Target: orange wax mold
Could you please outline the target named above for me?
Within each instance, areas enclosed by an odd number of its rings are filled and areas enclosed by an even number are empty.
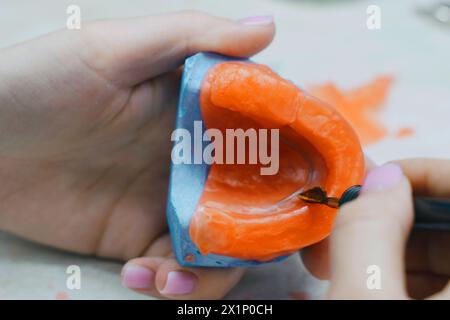
[[[279,152],[279,171],[274,175],[261,175],[261,164],[212,164],[201,195],[189,224],[189,236],[202,255],[211,254],[247,260],[268,261],[280,256],[289,254],[323,239],[330,234],[337,209],[302,202],[296,196],[301,192],[320,185],[330,197],[339,197],[348,187],[361,183],[364,173],[364,158],[358,138],[348,122],[334,109],[323,102],[310,96],[291,82],[280,77],[268,67],[246,61],[226,61],[215,65],[208,70],[202,81],[199,99],[201,115],[206,128],[216,128],[225,134],[226,129],[267,129],[278,128],[280,133]]]

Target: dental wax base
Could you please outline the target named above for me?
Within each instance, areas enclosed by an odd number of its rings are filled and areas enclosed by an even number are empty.
[[[280,129],[279,170],[275,175],[261,175],[260,164],[198,164],[172,164],[168,204],[168,219],[175,254],[179,263],[186,266],[242,266],[277,260],[325,238],[330,234],[336,210],[325,206],[304,203],[297,198],[298,193],[319,185],[331,196],[339,197],[348,187],[361,183],[364,172],[364,159],[357,136],[348,123],[332,108],[308,95],[292,83],[280,77],[266,66],[255,64],[247,60],[238,60],[211,54],[198,54],[186,60],[176,126],[192,131],[194,120],[202,120],[206,128],[216,128],[225,133],[225,129],[276,128]]]

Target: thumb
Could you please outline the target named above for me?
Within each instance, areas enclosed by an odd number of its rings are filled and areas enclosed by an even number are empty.
[[[260,51],[270,44],[273,38],[275,30],[272,17],[268,16],[253,17],[238,21],[221,18],[197,11],[185,11],[177,13],[119,20],[99,21],[83,26],[82,37],[86,45],[81,52],[85,61],[104,76],[117,83],[119,78],[125,85],[134,85],[143,81],[174,69],[180,65],[186,57],[201,51],[210,51],[232,56],[247,57]]]
[[[180,299],[190,300],[195,299],[218,299],[222,298],[233,288],[243,275],[245,270],[242,268],[187,268],[181,267],[173,257],[142,257],[136,258],[127,262],[122,271],[122,283],[127,287],[139,293],[159,298]]]
[[[331,239],[330,247],[331,257],[331,284],[329,294],[330,298],[397,298],[406,297],[404,285],[404,253],[406,241],[412,224],[413,212],[411,189],[409,182],[404,176],[399,166],[392,164],[386,164],[371,171],[365,180],[360,197],[354,201],[343,206],[339,212]]]

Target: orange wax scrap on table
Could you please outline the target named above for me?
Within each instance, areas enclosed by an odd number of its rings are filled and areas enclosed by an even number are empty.
[[[383,124],[376,118],[376,113],[381,110],[386,99],[393,81],[392,77],[388,76],[380,76],[369,83],[356,89],[348,91],[342,91],[333,84],[329,83],[311,88],[310,91],[316,97],[328,103],[335,108],[349,121],[356,131],[362,143],[365,145],[377,142],[387,135],[387,130]]]
[[[292,83],[280,77],[266,66],[243,62],[223,62],[211,68],[203,81],[200,96],[201,113],[207,128],[216,128],[224,132],[228,128],[243,129],[280,128],[279,169],[275,175],[260,175],[260,164],[212,164],[203,192],[191,221],[189,231],[191,238],[202,254],[213,253],[237,258],[267,261],[279,256],[289,254],[321,240],[330,234],[336,210],[325,206],[306,204],[296,197],[299,191],[318,186],[323,187],[329,195],[338,197],[350,186],[361,183],[364,172],[364,159],[357,136],[351,127],[338,112],[302,91]]]
[[[399,139],[404,138],[410,137],[410,136],[414,135],[415,132],[413,128],[407,127],[403,127],[405,128],[401,128],[396,132],[395,137]]]

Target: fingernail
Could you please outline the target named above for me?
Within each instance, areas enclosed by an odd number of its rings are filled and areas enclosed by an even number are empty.
[[[166,282],[165,286],[161,292],[162,294],[167,295],[182,295],[191,293],[195,289],[197,282],[197,277],[193,273],[182,271],[172,271],[168,273]]]
[[[255,16],[249,17],[239,20],[239,22],[245,25],[267,25],[272,24],[274,20],[272,15],[262,15],[258,16]]]
[[[154,272],[147,268],[141,266],[135,265],[127,265],[123,268],[122,275],[122,284],[126,287],[132,289],[143,289],[148,288],[153,285],[154,276]]]
[[[399,183],[403,175],[401,168],[397,164],[390,163],[377,167],[371,171],[370,171],[365,180],[362,188],[362,192],[382,190],[389,189],[393,187]]]

